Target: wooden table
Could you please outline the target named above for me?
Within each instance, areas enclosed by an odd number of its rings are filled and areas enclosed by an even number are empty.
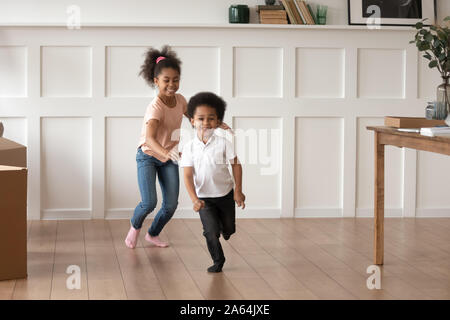
[[[429,137],[421,135],[417,133],[401,132],[394,128],[385,126],[373,127],[370,126],[366,129],[375,131],[375,170],[374,174],[375,178],[374,199],[374,264],[379,265],[383,265],[384,251],[384,157],[384,146],[388,145],[438,153],[448,155],[450,155],[450,137]]]

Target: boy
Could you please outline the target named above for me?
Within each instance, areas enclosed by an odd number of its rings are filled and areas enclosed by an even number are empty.
[[[214,264],[207,269],[208,272],[221,272],[224,264],[225,258],[219,239],[221,233],[226,241],[235,231],[235,200],[239,207],[245,208],[245,196],[242,192],[242,168],[234,152],[232,144],[222,137],[214,135],[214,131],[222,123],[226,106],[225,101],[213,93],[207,92],[200,92],[189,100],[187,113],[196,132],[195,137],[184,146],[179,166],[184,168],[184,179],[186,188],[193,203],[194,211],[199,212],[203,227],[203,234],[206,238],[207,246],[213,260]],[[228,169],[228,163],[231,163],[234,180],[234,191],[233,188],[233,180]]]

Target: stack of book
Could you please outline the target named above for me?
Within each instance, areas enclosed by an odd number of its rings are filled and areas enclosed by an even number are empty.
[[[435,136],[443,136],[450,137],[450,127],[446,126],[444,127],[425,127],[420,129],[420,134],[426,136],[434,137]]]
[[[260,5],[259,7],[258,5],[258,10],[261,24],[288,24],[287,16],[283,6],[279,5]]]
[[[302,0],[280,0],[283,6],[287,13],[289,20],[291,24],[303,24],[312,25],[316,24],[312,11],[311,6]]]

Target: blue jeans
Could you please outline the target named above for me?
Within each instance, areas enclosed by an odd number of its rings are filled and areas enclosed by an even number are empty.
[[[142,201],[136,206],[131,222],[132,226],[136,229],[140,229],[147,215],[153,211],[157,204],[156,181],[157,174],[160,185],[163,199],[161,208],[156,215],[151,226],[147,232],[152,236],[157,236],[173,215],[177,207],[179,192],[179,172],[178,165],[174,163],[170,160],[164,163],[153,157],[146,154],[139,147],[136,157],[138,177],[138,182]]]

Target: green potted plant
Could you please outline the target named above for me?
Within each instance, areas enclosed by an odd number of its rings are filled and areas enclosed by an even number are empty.
[[[447,125],[450,125],[450,84],[449,86],[450,71],[450,16],[447,16],[444,20],[445,25],[441,26],[437,24],[435,25],[425,26],[424,23],[425,19],[415,25],[417,32],[415,36],[415,40],[410,41],[410,43],[415,43],[419,51],[423,53],[423,57],[429,60],[428,66],[432,69],[436,68],[441,75],[443,82],[437,89],[436,114],[439,119],[445,119]]]

